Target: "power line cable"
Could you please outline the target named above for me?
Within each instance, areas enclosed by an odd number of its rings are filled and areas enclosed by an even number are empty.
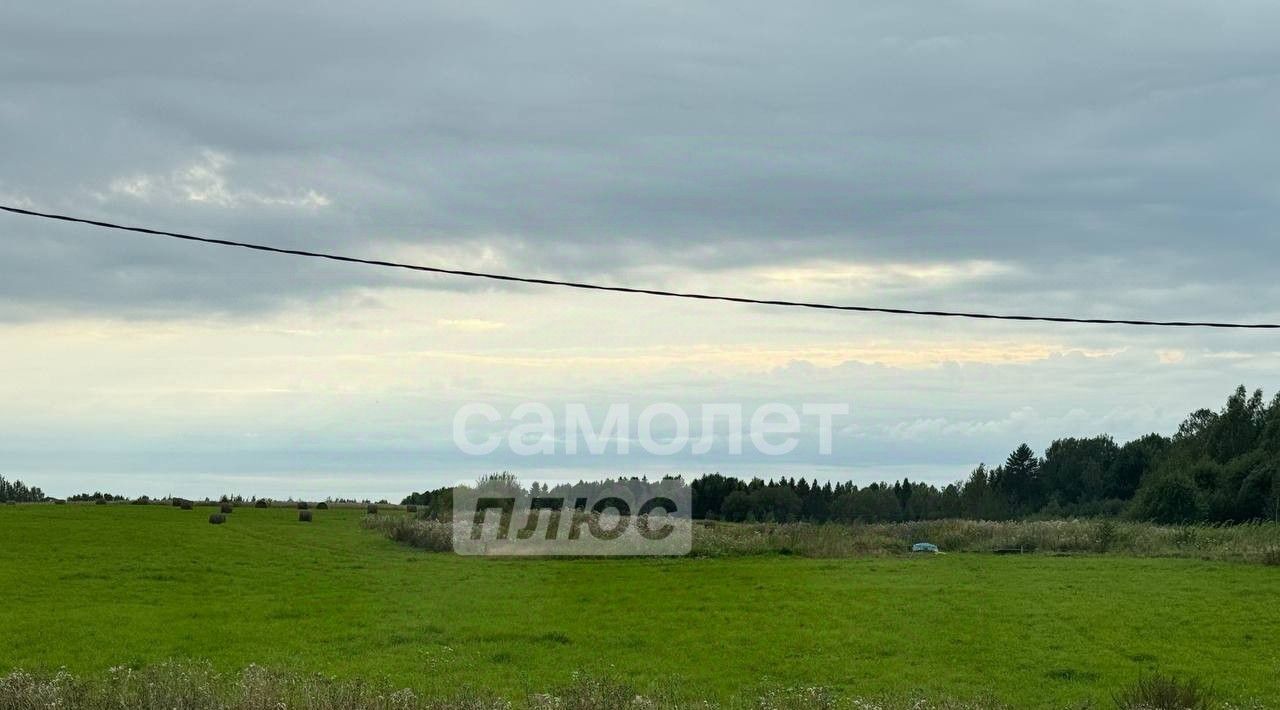
[[[746,304],[883,314],[1012,321],[1031,321],[1055,323],[1234,329],[1280,329],[1280,324],[1200,321],[1167,321],[996,314],[958,311],[924,310],[765,299],[607,285],[445,268],[361,258],[329,253],[285,248],[253,243],[206,237],[141,227],[129,226],[53,213],[44,213],[0,204],[0,210],[15,214],[201,243],[248,249],[256,251],[471,278],[598,291]]]

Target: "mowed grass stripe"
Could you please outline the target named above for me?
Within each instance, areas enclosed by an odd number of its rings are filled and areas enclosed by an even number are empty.
[[[298,523],[296,509],[237,507],[224,525],[208,525],[209,507],[188,511],[165,506],[19,506],[0,507],[0,668],[67,668],[90,674],[118,664],[147,664],[173,657],[204,657],[228,672],[251,663],[351,677],[383,679],[428,691],[449,692],[461,686],[493,688],[516,697],[567,682],[573,670],[612,671],[643,683],[671,681],[693,696],[725,697],[767,683],[827,686],[858,695],[913,690],[958,698],[989,694],[1022,706],[1100,700],[1150,668],[1211,681],[1227,698],[1276,697],[1280,672],[1280,569],[1257,565],[1109,556],[967,555],[829,560],[774,556],[706,559],[495,560],[426,553],[403,547],[359,526],[363,509],[316,510],[314,523]]]

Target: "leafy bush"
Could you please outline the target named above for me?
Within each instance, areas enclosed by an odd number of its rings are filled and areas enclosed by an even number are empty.
[[[1113,699],[1120,710],[1208,710],[1218,706],[1213,699],[1212,690],[1195,680],[1182,681],[1172,677],[1159,674],[1154,674],[1149,676],[1141,677],[1132,685],[1116,694]]]
[[[1117,528],[1114,522],[1110,520],[1104,520],[1098,525],[1096,542],[1098,551],[1104,553],[1109,551],[1116,541],[1117,533]]]

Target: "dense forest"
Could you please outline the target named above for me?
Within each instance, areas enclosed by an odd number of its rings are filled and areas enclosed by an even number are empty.
[[[965,480],[942,487],[905,480],[860,487],[848,482],[834,484],[795,478],[743,480],[712,473],[692,481],[694,518],[739,521],[878,522],[948,518],[1003,519],[1126,515],[1136,519],[1170,523],[1193,522],[1240,522],[1265,519],[1280,520],[1280,394],[1267,403],[1260,390],[1251,394],[1241,386],[1218,412],[1204,408],[1191,414],[1171,437],[1153,433],[1119,445],[1109,435],[1055,440],[1040,457],[1024,443],[996,467],[978,466]],[[411,494],[403,502],[426,507],[428,513],[443,514],[449,509],[448,489]]]
[[[10,482],[0,475],[0,503],[17,502],[39,502],[45,500],[45,496],[39,487],[29,487],[20,480]]]

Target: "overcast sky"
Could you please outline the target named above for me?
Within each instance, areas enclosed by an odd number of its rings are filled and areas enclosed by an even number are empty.
[[[869,305],[1104,317],[1280,321],[1280,142],[1280,6],[1270,2],[992,3],[384,3],[373,9],[358,3],[40,3],[21,0],[0,7],[0,203],[212,236],[443,266],[630,285]],[[125,493],[399,496],[505,467],[530,480],[667,472],[957,480],[980,461],[996,462],[1022,440],[1041,450],[1055,437],[1110,432],[1120,439],[1174,428],[1192,408],[1217,407],[1237,384],[1276,390],[1280,345],[1275,333],[967,322],[774,309],[498,285],[209,247],[0,214],[0,471],[61,495],[96,489]],[[710,453],[673,456],[464,456],[452,442],[452,416],[463,403],[488,402],[504,413],[530,400],[550,406],[677,403],[695,415],[702,403],[847,402],[830,457],[805,444],[789,457]]]

